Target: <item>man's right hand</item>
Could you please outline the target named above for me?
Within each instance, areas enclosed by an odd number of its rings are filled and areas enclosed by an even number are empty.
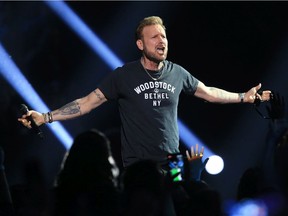
[[[45,122],[43,114],[42,114],[38,112],[33,110],[29,110],[26,114],[24,114],[17,120],[21,123],[26,127],[30,129],[32,128],[31,123],[32,122],[28,120],[28,116],[31,116],[36,124],[38,126],[42,126],[40,125],[45,124]]]

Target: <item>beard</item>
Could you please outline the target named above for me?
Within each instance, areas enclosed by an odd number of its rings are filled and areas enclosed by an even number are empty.
[[[151,61],[156,62],[154,63],[159,63],[163,61],[167,58],[168,51],[164,52],[164,55],[161,55],[159,58],[159,54],[147,51],[145,48],[143,51],[143,55],[148,59]]]

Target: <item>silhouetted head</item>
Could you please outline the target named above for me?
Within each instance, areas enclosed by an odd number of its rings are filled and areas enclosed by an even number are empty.
[[[148,190],[157,190],[161,189],[161,188],[163,177],[159,170],[159,167],[157,163],[153,161],[149,160],[144,160],[136,162],[135,163],[127,167],[124,173],[122,181],[125,190],[128,190],[138,188],[145,188]]]
[[[110,142],[106,136],[101,132],[95,129],[93,129],[82,133],[75,137],[74,141],[62,164],[62,168],[59,174],[57,181],[58,186],[64,185],[71,185],[72,188],[84,189],[93,189],[97,185],[112,182],[115,184],[117,182],[116,178],[117,178],[119,174],[119,170],[112,155],[111,151]]]

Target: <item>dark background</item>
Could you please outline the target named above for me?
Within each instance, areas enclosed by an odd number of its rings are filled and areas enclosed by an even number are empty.
[[[85,1],[68,1],[67,3],[83,20],[112,50],[124,63],[140,58],[134,39],[134,31],[139,21],[145,16],[158,15],[162,17],[166,26],[169,43],[168,59],[183,66],[195,76],[209,86],[216,86],[230,91],[241,92],[246,91],[261,82],[264,89],[276,91],[287,97],[287,59],[288,2],[252,2],[182,1],[149,1],[145,2],[135,1]],[[0,41],[14,61],[47,105],[53,110],[94,90],[102,79],[113,70],[84,42],[43,2],[39,1],[24,2],[0,1]],[[237,185],[240,177],[247,168],[261,164],[269,121],[260,117],[251,104],[236,104],[222,105],[205,103],[191,96],[181,95],[179,107],[179,118],[213,151],[224,159],[225,165],[223,172],[215,176],[204,173],[204,181],[220,191],[224,199],[234,199]],[[41,127],[45,135],[45,141],[41,140],[18,122],[19,105],[26,102],[18,94],[4,79],[0,77],[1,126],[0,130],[1,144],[5,152],[5,164],[7,178],[10,185],[25,183],[25,162],[34,157],[43,164],[43,172],[49,184],[52,184],[61,164],[65,150],[61,144],[46,126]],[[116,103],[107,103],[80,119],[63,122],[64,127],[74,136],[83,131],[95,127],[105,132],[111,137],[114,150],[119,153],[119,130],[120,124]],[[265,104],[260,107],[265,114]]]

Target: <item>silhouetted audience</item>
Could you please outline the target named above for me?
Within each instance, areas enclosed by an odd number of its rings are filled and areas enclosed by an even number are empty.
[[[266,136],[266,141],[263,155],[262,164],[261,168],[263,169],[264,180],[266,185],[274,186],[276,189],[280,189],[279,187],[278,176],[276,172],[276,167],[275,162],[276,156],[275,154],[277,150],[277,144],[279,140],[288,128],[288,122],[284,97],[277,93],[273,92],[270,101],[269,106],[266,106],[269,120],[269,128],[268,132]]]
[[[276,92],[272,92],[272,96],[270,102],[270,106],[267,106],[267,110],[270,118],[269,125],[269,130],[267,134],[266,145],[266,152],[265,157],[263,160],[263,166],[265,177],[265,183],[272,186],[276,190],[274,194],[270,194],[270,198],[267,203],[269,215],[279,215],[284,216],[288,215],[288,210],[287,208],[288,202],[287,190],[288,180],[287,176],[288,164],[286,161],[287,157],[287,134],[288,128],[287,109],[284,97]]]
[[[181,214],[178,215],[185,216],[220,216],[224,215],[224,212],[222,208],[222,199],[220,194],[218,190],[212,188],[206,183],[202,181],[195,182],[191,181],[189,187],[190,187],[189,192],[189,200],[186,205],[185,211]]]
[[[7,180],[5,171],[4,160],[4,152],[1,146],[0,147],[0,215],[3,216],[13,216],[15,215],[14,208],[12,200],[9,186]]]
[[[236,215],[240,215],[249,212],[256,216],[288,216],[287,205],[287,190],[288,180],[287,176],[288,164],[286,159],[288,154],[287,147],[287,141],[285,133],[288,129],[288,125],[286,117],[286,110],[284,97],[277,93],[273,92],[271,93],[269,106],[266,105],[268,116],[263,116],[267,119],[269,119],[269,129],[266,135],[266,140],[261,166],[249,167],[243,174],[240,179],[237,190],[237,203],[233,204],[229,211],[229,215],[233,216]]]
[[[137,162],[126,168],[125,172],[123,173],[122,184],[123,184],[122,215],[128,216],[132,215],[147,216],[175,216],[224,216],[222,208],[222,200],[219,192],[208,186],[208,184],[201,180],[201,174],[208,160],[202,161],[203,149],[200,155],[197,148],[197,153],[191,149],[191,155],[186,152],[186,158],[182,154],[183,162],[181,159],[171,166],[171,170],[176,167],[181,167],[178,172],[167,172],[163,176],[163,170],[157,163],[149,160],[141,161]],[[173,156],[173,158],[177,158],[182,155]]]
[[[176,211],[178,216],[221,216],[225,214],[222,208],[222,199],[220,193],[215,189],[209,186],[206,182],[202,180],[201,176],[204,169],[207,163],[209,158],[206,158],[206,160],[202,161],[202,157],[196,157],[185,160],[185,165],[184,180],[176,183],[174,187],[173,195],[175,206]]]
[[[156,162],[149,160],[142,160],[144,161],[139,161],[127,167],[123,174],[122,179],[122,188],[123,192],[122,197],[122,211],[121,215],[126,216],[172,216],[176,215],[173,203],[170,192],[167,187],[165,180],[165,177],[161,171],[159,166]]]
[[[25,180],[22,184],[16,184],[10,187],[12,199],[14,204],[15,212],[16,216],[50,216],[52,212],[51,213],[51,208],[53,205],[51,198],[50,189],[49,189],[44,176],[42,164],[36,159],[32,158],[26,162],[24,166]]]
[[[279,181],[279,186],[281,191],[282,191],[284,203],[282,208],[279,214],[279,216],[287,216],[288,214],[288,163],[287,159],[288,151],[288,129],[287,129],[277,142],[277,146],[275,155],[275,159],[276,171]]]
[[[118,168],[111,153],[110,142],[104,134],[96,129],[92,129],[92,130],[81,133],[75,139],[63,163],[63,166],[56,180],[55,193],[55,215],[60,216],[110,216],[119,215],[118,211],[119,209],[119,194],[117,178],[119,174]]]
[[[246,169],[239,180],[237,191],[236,202],[227,212],[223,210],[221,195],[217,190],[210,187],[201,177],[203,171],[208,160],[202,161],[203,151],[197,152],[191,149],[191,155],[187,152],[183,155],[184,167],[175,172],[170,172],[171,167],[164,168],[154,161],[148,160],[139,161],[125,168],[119,180],[120,171],[114,159],[109,140],[106,135],[95,129],[83,132],[75,138],[71,148],[67,153],[56,181],[52,200],[41,176],[41,168],[36,160],[27,164],[27,185],[13,190],[16,206],[16,216],[47,216],[136,216],[212,216],[237,215],[254,205],[255,216],[288,216],[288,164],[287,160],[288,150],[288,125],[285,113],[285,100],[279,94],[273,92],[267,112],[270,118],[265,150],[261,166],[250,167]],[[11,204],[12,209],[12,199],[7,199]],[[5,185],[2,180],[1,186]]]
[[[257,198],[266,192],[267,192],[266,187],[264,180],[264,174],[262,169],[258,167],[251,167],[247,169],[246,169],[242,175],[238,184],[237,193],[237,198],[235,198],[239,201],[246,199],[253,199]]]

